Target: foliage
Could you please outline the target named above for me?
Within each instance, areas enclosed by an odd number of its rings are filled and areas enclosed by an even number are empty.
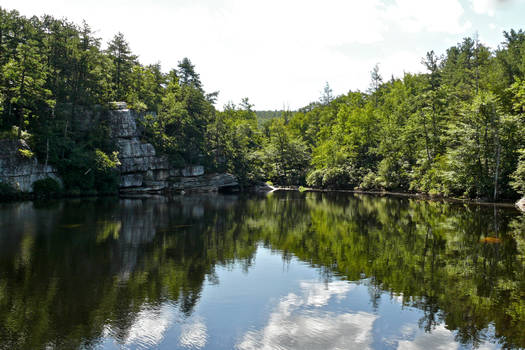
[[[110,101],[126,101],[129,107],[140,112],[144,139],[154,145],[157,152],[167,155],[174,167],[199,164],[205,166],[207,172],[229,172],[237,176],[243,186],[268,180],[280,185],[308,185],[321,188],[413,191],[439,195],[490,199],[494,200],[515,198],[523,187],[520,183],[519,149],[525,149],[524,103],[525,89],[525,32],[512,30],[503,33],[504,41],[497,49],[490,49],[476,39],[465,38],[441,55],[430,50],[421,61],[427,72],[383,79],[377,63],[370,72],[370,87],[366,92],[354,91],[335,97],[327,82],[319,99],[296,111],[256,111],[246,97],[237,105],[229,103],[221,111],[214,108],[218,92],[206,93],[196,68],[189,58],[184,58],[165,74],[160,64],[142,65],[121,32],[115,35],[105,51],[101,49],[101,42],[86,23],[79,25],[49,16],[27,18],[16,12],[0,8],[0,132],[7,137],[28,138],[36,158],[59,168],[66,190],[75,192],[114,191],[119,180],[108,162],[117,146],[110,142],[108,126],[101,122],[93,124],[88,132],[81,128],[78,116],[101,112],[95,106],[108,106]]]
[[[256,111],[255,111],[257,118],[259,124],[262,124],[272,119],[281,117],[285,111],[283,110],[258,110]]]
[[[96,166],[97,170],[106,173],[116,169],[116,167],[120,165],[120,162],[118,158],[118,152],[113,152],[110,157],[105,153],[99,149],[95,149],[95,155],[94,159]]]
[[[262,149],[257,153],[262,162],[261,166],[264,173],[268,179],[275,183],[286,185],[291,185],[304,184],[309,166],[310,156],[306,145],[301,138],[291,135],[286,129],[286,125],[284,120],[282,118],[272,120],[268,132],[268,136]]]
[[[5,200],[14,200],[20,198],[21,195],[22,194],[10,185],[1,181],[0,182],[0,201]]]
[[[61,192],[61,187],[59,183],[55,179],[51,178],[47,178],[35,181],[32,186],[35,197],[40,198],[47,198],[59,195]]]
[[[518,150],[524,148],[523,101],[525,72],[522,68],[525,62],[519,52],[525,51],[525,33],[521,31],[504,32],[505,44],[496,50],[492,50],[475,40],[467,38],[447,50],[446,55],[440,57],[431,50],[422,61],[428,72],[421,74],[406,74],[401,78],[384,81],[376,64],[371,72],[371,84],[367,93],[353,92],[334,98],[331,102],[313,103],[295,113],[285,126],[287,133],[303,139],[311,151],[311,161],[307,182],[310,186],[328,188],[359,188],[369,190],[396,190],[421,192],[437,195],[492,199],[515,198],[519,186]]]
[[[520,155],[518,165],[516,170],[512,175],[512,180],[511,185],[516,191],[522,195],[525,195],[525,149],[521,149],[523,150],[520,150]]]
[[[34,154],[31,150],[27,149],[19,149],[18,151],[21,156],[25,158],[30,159],[34,156]]]

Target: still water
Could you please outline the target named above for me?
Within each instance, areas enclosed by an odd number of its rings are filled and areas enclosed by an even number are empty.
[[[39,203],[25,202],[0,205],[0,349],[426,349],[488,349],[525,347],[525,216],[512,209],[347,194],[287,193],[246,196],[220,195],[181,196],[170,198],[77,200]]]

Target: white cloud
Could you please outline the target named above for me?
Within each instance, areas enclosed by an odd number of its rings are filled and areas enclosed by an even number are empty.
[[[487,15],[492,17],[495,15],[495,11],[496,1],[494,0],[470,0],[471,5],[475,13]]]
[[[354,1],[340,0],[329,0],[322,2],[314,0],[269,0],[265,1],[239,0],[166,1],[160,0],[146,2],[135,0],[77,2],[56,0],[38,1],[2,0],[3,7],[19,9],[26,15],[49,13],[59,17],[65,16],[76,22],[85,19],[105,41],[121,30],[130,43],[132,49],[145,64],[161,61],[165,70],[176,67],[178,61],[187,56],[194,62],[208,91],[220,90],[219,107],[229,100],[238,101],[247,95],[258,109],[281,108],[284,102],[294,109],[317,99],[325,81],[329,82],[336,94],[344,93],[351,89],[366,89],[369,81],[369,71],[376,62],[381,62],[384,76],[399,75],[404,70],[410,71],[419,65],[419,59],[427,50],[436,49],[435,42],[423,41],[430,34],[462,36],[471,25],[459,0],[424,1],[416,0],[395,0],[391,3],[383,0]],[[415,44],[416,40],[423,43],[422,50]],[[344,52],[337,47],[347,47]]]
[[[421,63],[421,55],[416,52],[404,51],[400,51],[387,56],[380,65],[380,73],[387,72],[394,75],[396,77],[402,77],[404,72],[419,72],[425,70]],[[388,80],[391,76],[383,76],[383,80]]]
[[[395,0],[394,4],[388,7],[386,14],[388,19],[393,21],[399,25],[406,31],[411,32],[418,32],[423,30],[431,32],[447,33],[452,34],[460,34],[470,27],[470,23],[462,20],[464,10],[461,4],[458,0],[424,1],[416,0]]]

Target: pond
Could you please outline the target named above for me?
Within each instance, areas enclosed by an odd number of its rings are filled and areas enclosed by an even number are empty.
[[[89,199],[48,202],[21,202],[0,205],[0,349],[437,349],[489,349],[525,347],[525,216],[511,208],[423,201],[414,199],[350,194],[278,192],[267,195],[193,195],[139,199]]]

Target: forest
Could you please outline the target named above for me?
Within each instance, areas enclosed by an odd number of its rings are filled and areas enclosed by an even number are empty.
[[[496,48],[489,48],[475,38],[464,38],[443,53],[428,52],[422,61],[426,72],[419,74],[405,73],[403,77],[382,78],[379,64],[372,68],[369,90],[352,92],[334,97],[328,83],[320,99],[296,111],[257,113],[248,98],[229,103],[221,109],[216,106],[217,92],[206,92],[195,67],[188,58],[182,58],[175,67],[164,69],[160,64],[142,65],[121,32],[105,46],[87,23],[77,24],[50,16],[25,18],[16,11],[0,8],[0,138],[24,138],[34,152],[24,155],[55,166],[64,180],[65,192],[110,193],[117,191],[118,158],[105,125],[95,125],[89,134],[81,133],[76,129],[74,117],[94,108],[110,108],[113,101],[125,101],[131,108],[143,112],[144,138],[169,157],[174,166],[201,164],[210,172],[228,172],[236,175],[243,186],[268,181],[278,185],[310,186],[315,188],[424,193],[439,196],[473,198],[497,201],[517,198],[525,193],[525,33],[522,29],[503,32],[501,44]],[[89,177],[89,181],[78,184],[78,173]],[[1,184],[0,192],[8,190]]]

